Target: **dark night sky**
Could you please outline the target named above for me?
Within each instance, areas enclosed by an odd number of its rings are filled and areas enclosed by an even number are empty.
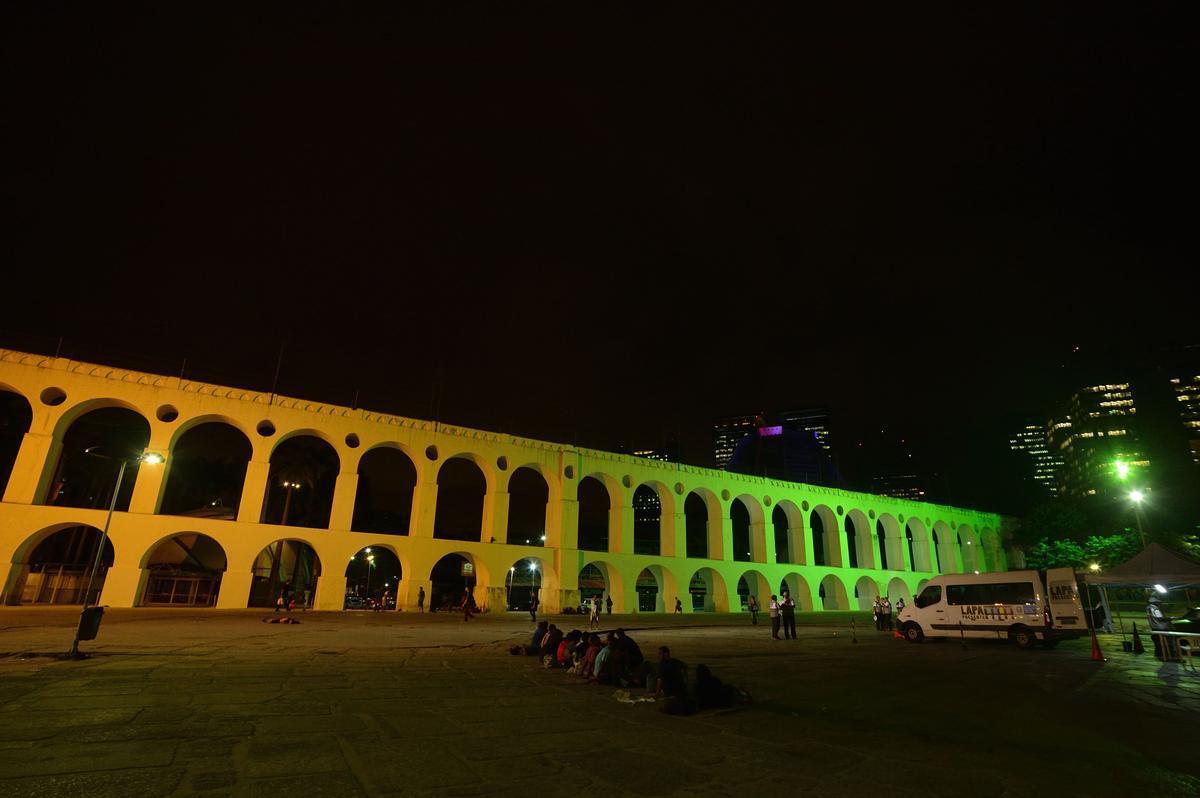
[[[925,439],[937,467],[991,462],[1010,413],[1046,406],[1056,364],[1070,345],[1147,347],[1194,340],[1196,283],[1190,238],[1196,177],[1190,25],[1173,6],[1039,8],[1033,13],[949,6],[923,17],[892,11],[826,16],[809,8],[748,4],[527,4],[508,14],[491,5],[447,2],[377,11],[304,5],[100,4],[7,3],[3,13],[5,261],[4,344],[66,336],[68,353],[172,372],[186,356],[193,376],[269,388],[281,340],[287,345],[279,391],[405,413],[441,420],[600,447],[651,444],[678,432],[688,461],[708,461],[708,421],[717,413],[827,403],[845,440],[881,423]],[[986,490],[965,484],[959,495],[987,502]]]

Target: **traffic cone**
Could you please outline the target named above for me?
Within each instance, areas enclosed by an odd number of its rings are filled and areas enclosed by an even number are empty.
[[[1092,644],[1091,655],[1091,660],[1094,661],[1105,662],[1106,658],[1102,654],[1099,645],[1098,638],[1093,630],[1091,637]]]
[[[1136,623],[1134,623],[1132,632],[1133,642],[1133,653],[1137,656],[1146,652],[1137,629]]]
[[[893,632],[893,639],[906,640],[905,635],[897,627]]]

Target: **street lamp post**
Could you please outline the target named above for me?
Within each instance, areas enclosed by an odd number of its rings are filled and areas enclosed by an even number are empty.
[[[1141,511],[1141,504],[1144,499],[1144,493],[1140,490],[1132,490],[1129,495],[1129,499],[1133,502],[1135,511],[1135,517],[1137,522],[1139,534],[1143,548],[1145,550],[1147,544],[1143,526]]]
[[[110,525],[126,468],[129,462],[127,458],[113,458],[103,455],[96,451],[97,447],[90,447],[84,450],[86,455],[109,460],[119,459],[120,465],[105,521],[84,595],[80,617],[68,657],[75,659],[83,658],[78,649],[84,629],[85,621],[88,616],[89,602],[95,578],[101,563]],[[144,462],[150,464],[161,464],[164,460],[161,454],[154,453],[144,453],[135,458],[135,462]]]
[[[288,521],[292,496],[293,491],[302,487],[301,483],[285,480],[282,485],[286,492],[285,499],[285,504],[282,512],[281,525],[286,526]]]
[[[375,559],[373,554],[368,554],[367,558],[367,562],[366,595],[367,601],[370,602],[370,582],[371,572],[373,568]]]

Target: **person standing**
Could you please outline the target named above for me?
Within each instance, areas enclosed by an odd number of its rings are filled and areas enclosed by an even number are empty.
[[[417,607],[419,613],[423,613],[424,609],[424,603],[426,595],[423,586],[418,589],[419,590],[417,598]]]
[[[896,613],[898,614],[902,613],[906,605],[903,597],[899,597],[896,606]]]
[[[531,596],[530,602],[529,613],[532,621],[536,623],[537,619],[536,614],[540,603],[536,591],[534,591]]]
[[[464,622],[469,621],[472,614],[474,601],[470,588],[465,588],[461,606],[464,614]]]
[[[1165,615],[1160,606],[1161,602],[1157,596],[1152,595],[1148,600],[1146,611],[1148,624],[1151,631],[1171,631],[1171,620]],[[1163,635],[1157,635],[1151,634],[1155,657],[1161,659],[1171,654],[1171,649]]]
[[[780,606],[777,596],[773,593],[770,597],[768,608],[769,617],[771,622],[772,639],[780,640],[779,633],[781,621]]]
[[[758,602],[755,596],[751,595],[749,598],[747,607],[752,619],[752,625],[757,625],[757,617],[759,610]]]
[[[612,613],[613,601],[610,593],[607,597],[605,602],[606,606],[606,614],[610,617]]]
[[[882,628],[882,607],[878,595],[873,602],[873,619],[876,630],[881,632]]]
[[[304,606],[303,608],[305,612],[312,607],[312,588],[305,588],[303,595],[304,595]]]
[[[589,629],[598,628],[599,624],[600,602],[599,596],[594,596],[591,600],[589,623]]]
[[[883,627],[885,631],[893,631],[892,616],[892,609],[890,600],[891,599],[885,596],[882,601],[883,623]]]
[[[791,598],[789,593],[783,592],[780,604],[780,611],[785,639],[796,639],[795,610],[795,602]]]
[[[683,611],[681,599],[677,596],[675,600],[675,604],[674,611],[675,614],[679,614]]]

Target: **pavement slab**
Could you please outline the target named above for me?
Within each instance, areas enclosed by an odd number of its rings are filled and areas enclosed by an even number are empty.
[[[1091,662],[1087,640],[1064,643],[1052,651],[1023,651],[997,641],[914,645],[814,616],[795,641],[776,641],[736,616],[629,616],[605,622],[626,625],[649,657],[663,643],[692,667],[702,662],[755,697],[753,704],[687,717],[665,716],[654,703],[619,704],[613,687],[597,686],[506,651],[532,631],[526,616],[482,616],[470,625],[448,615],[305,613],[295,626],[264,626],[255,611],[188,611],[175,623],[168,611],[113,610],[81,662],[55,658],[71,641],[71,608],[0,608],[0,710],[0,796],[268,796],[531,795],[760,796],[779,792],[834,796],[1059,796],[1200,795],[1200,774],[1190,740],[1200,702],[1200,677],[1179,665],[1122,653],[1116,637],[1101,640],[1109,662]],[[563,617],[553,621],[571,629],[578,619]]]

